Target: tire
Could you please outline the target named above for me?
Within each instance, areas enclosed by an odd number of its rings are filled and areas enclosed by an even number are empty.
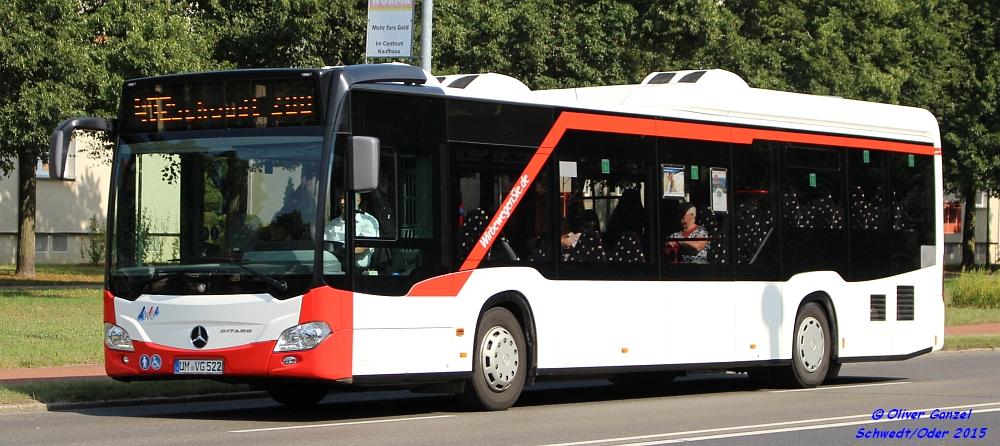
[[[283,405],[291,407],[307,407],[315,405],[324,399],[329,394],[329,389],[324,387],[310,386],[303,386],[299,387],[271,387],[266,390],[269,396],[277,402]]]
[[[824,382],[824,383],[828,383],[832,380],[836,379],[839,375],[841,368],[842,364],[838,362],[833,362],[832,359],[829,367]]]
[[[479,323],[474,346],[472,378],[466,382],[462,398],[467,406],[474,410],[505,410],[515,403],[523,390],[526,372],[526,344],[522,328],[516,319],[508,310],[501,308],[493,308],[485,312]]]
[[[831,365],[831,344],[829,324],[826,316],[818,303],[808,303],[798,313],[794,327],[792,362],[791,367],[786,367],[781,380],[787,387],[800,388],[809,388],[819,386],[826,378]]]

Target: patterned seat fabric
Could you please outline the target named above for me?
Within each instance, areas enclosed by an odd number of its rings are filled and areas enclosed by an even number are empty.
[[[528,250],[529,254],[528,261],[532,261],[534,262],[551,260],[551,256],[549,252],[549,248],[545,235],[533,238],[528,244]]]
[[[459,263],[465,260],[479,239],[489,222],[489,218],[484,210],[477,208],[467,213],[458,234]]]
[[[739,203],[737,210],[737,217],[736,226],[738,263],[746,265],[750,262],[773,227],[773,221],[771,210],[763,207],[760,199],[753,199]]]
[[[621,234],[612,254],[608,260],[611,262],[634,263],[644,263],[645,260],[638,234],[632,231],[626,231]]]
[[[566,261],[573,262],[605,262],[606,258],[599,234],[596,231],[588,230],[582,232],[576,246],[569,255]]]

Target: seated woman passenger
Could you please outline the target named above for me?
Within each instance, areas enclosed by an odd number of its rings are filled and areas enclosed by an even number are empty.
[[[705,229],[695,223],[696,213],[696,207],[693,203],[683,202],[678,206],[681,213],[681,220],[682,230],[670,235],[668,239],[680,239],[678,240],[667,240],[667,250],[677,250],[680,263],[708,264],[707,257],[709,246],[708,238],[709,234]]]
[[[600,226],[600,220],[595,210],[583,210],[576,219],[566,222],[570,225],[568,229],[564,229],[564,233],[561,238],[561,244],[563,252],[563,260],[568,260],[570,256],[576,249],[581,236],[585,232],[591,232],[598,241],[600,237],[598,233]]]

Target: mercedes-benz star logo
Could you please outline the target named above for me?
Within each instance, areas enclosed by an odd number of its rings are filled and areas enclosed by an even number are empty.
[[[195,326],[191,333],[191,342],[195,347],[200,349],[204,347],[207,343],[208,337],[209,337],[208,332],[203,326]]]

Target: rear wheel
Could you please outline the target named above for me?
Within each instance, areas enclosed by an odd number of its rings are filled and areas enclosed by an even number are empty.
[[[836,379],[839,375],[841,368],[842,364],[838,362],[833,362],[832,359],[829,367],[824,382],[824,383],[828,383],[832,380]]]
[[[788,387],[801,387],[805,388],[818,386],[826,379],[831,363],[830,357],[831,345],[829,324],[825,314],[817,303],[809,303],[802,308],[796,318],[795,327],[795,336],[793,343],[792,366],[786,369],[782,380]]]
[[[323,387],[309,386],[304,386],[300,387],[272,387],[267,389],[268,395],[277,402],[283,405],[291,407],[306,407],[314,405],[318,403],[328,395],[329,389]]]
[[[468,406],[476,410],[505,410],[516,402],[524,386],[526,365],[525,342],[523,332],[517,320],[508,310],[501,308],[492,308],[485,313],[479,323],[473,357],[473,376],[466,384],[463,399]]]

